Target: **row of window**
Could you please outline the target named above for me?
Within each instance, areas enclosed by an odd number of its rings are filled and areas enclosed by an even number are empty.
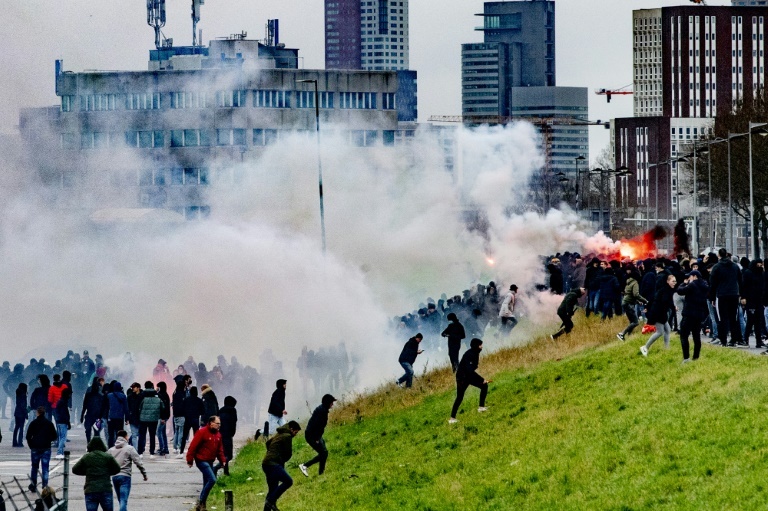
[[[224,108],[246,107],[250,96],[252,106],[258,108],[293,108],[315,108],[315,91],[259,90],[229,90],[216,92],[213,105],[205,92],[178,91],[167,94],[156,93],[134,94],[99,94],[75,96],[67,95],[61,97],[61,111],[66,112],[74,111],[79,97],[79,111],[109,111],[121,109],[130,110],[155,110],[163,108],[164,100],[169,102],[171,109],[198,109],[213,106]],[[318,92],[320,108],[333,110],[336,96],[341,109],[377,109],[377,92]],[[382,93],[382,110],[396,110],[395,93]]]

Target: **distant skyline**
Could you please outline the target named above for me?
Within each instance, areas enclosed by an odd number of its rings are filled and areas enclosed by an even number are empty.
[[[30,0],[8,4],[0,33],[5,47],[0,56],[0,64],[5,71],[0,77],[0,133],[12,133],[17,129],[19,108],[54,105],[58,103],[54,90],[54,60],[63,58],[65,70],[80,71],[88,69],[142,70],[147,68],[148,52],[154,45],[153,31],[146,23],[145,2],[67,0],[55,3],[50,0]],[[690,4],[684,1],[622,0],[556,0],[556,27],[557,85],[587,87],[590,94],[590,119],[607,121],[611,118],[632,116],[632,96],[615,96],[610,104],[592,92],[598,88],[618,88],[632,83],[632,10]],[[410,0],[410,68],[418,71],[419,121],[425,123],[430,115],[459,115],[461,111],[461,43],[482,42],[482,32],[473,30],[483,22],[473,14],[483,12],[483,0]],[[280,40],[289,47],[300,48],[301,68],[324,68],[324,0],[208,0],[203,6],[199,28],[203,30],[203,42],[247,30],[249,38],[263,39],[267,19],[280,18]],[[190,1],[168,0],[168,23],[162,31],[178,45],[191,45]],[[609,143],[609,131],[601,127],[590,127],[590,159],[594,160]],[[731,5],[727,0],[711,0],[708,5]]]

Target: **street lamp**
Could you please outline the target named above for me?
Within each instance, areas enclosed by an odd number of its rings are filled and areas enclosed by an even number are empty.
[[[753,172],[752,141],[752,129],[763,127],[768,125],[768,123],[757,123],[749,122],[749,178],[750,200],[750,223],[749,221],[751,235],[750,239],[751,249],[747,252],[754,251],[754,255],[753,258],[756,258],[758,254],[756,243],[755,228],[755,210],[754,205]]]
[[[582,155],[575,158],[576,178],[576,184],[577,206],[577,211],[583,210],[583,198],[584,188],[582,182],[581,191],[581,195],[579,195],[579,185],[581,172],[579,169],[579,163],[587,159]]]
[[[300,79],[295,81],[298,83],[314,83],[314,96],[316,119],[316,131],[317,151],[318,173],[319,197],[322,249],[323,255],[326,255],[326,237],[324,217],[324,202],[323,191],[322,168],[321,157],[320,134],[319,111],[319,104],[318,79]]]
[[[748,133],[731,133],[729,132],[727,137],[728,143],[728,214],[727,218],[728,230],[728,243],[729,245],[728,250],[732,253],[736,252],[734,245],[733,234],[733,216],[732,197],[731,174],[731,145],[730,141],[733,139],[742,138],[748,135]]]

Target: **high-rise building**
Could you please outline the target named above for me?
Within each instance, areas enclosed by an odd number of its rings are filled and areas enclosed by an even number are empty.
[[[399,70],[409,70],[409,45],[408,0],[325,0],[325,21],[326,69]]]

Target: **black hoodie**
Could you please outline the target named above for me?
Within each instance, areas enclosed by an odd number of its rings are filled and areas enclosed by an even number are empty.
[[[757,267],[758,263],[762,263],[762,259],[756,259],[750,263],[749,268],[743,274],[741,293],[741,297],[747,301],[746,305],[748,309],[753,309],[761,305],[765,289],[765,276],[763,267]]]
[[[282,387],[288,380],[281,379],[276,381],[276,390],[273,392],[268,410],[268,413],[274,416],[281,417],[286,409],[285,402],[285,388]]]

